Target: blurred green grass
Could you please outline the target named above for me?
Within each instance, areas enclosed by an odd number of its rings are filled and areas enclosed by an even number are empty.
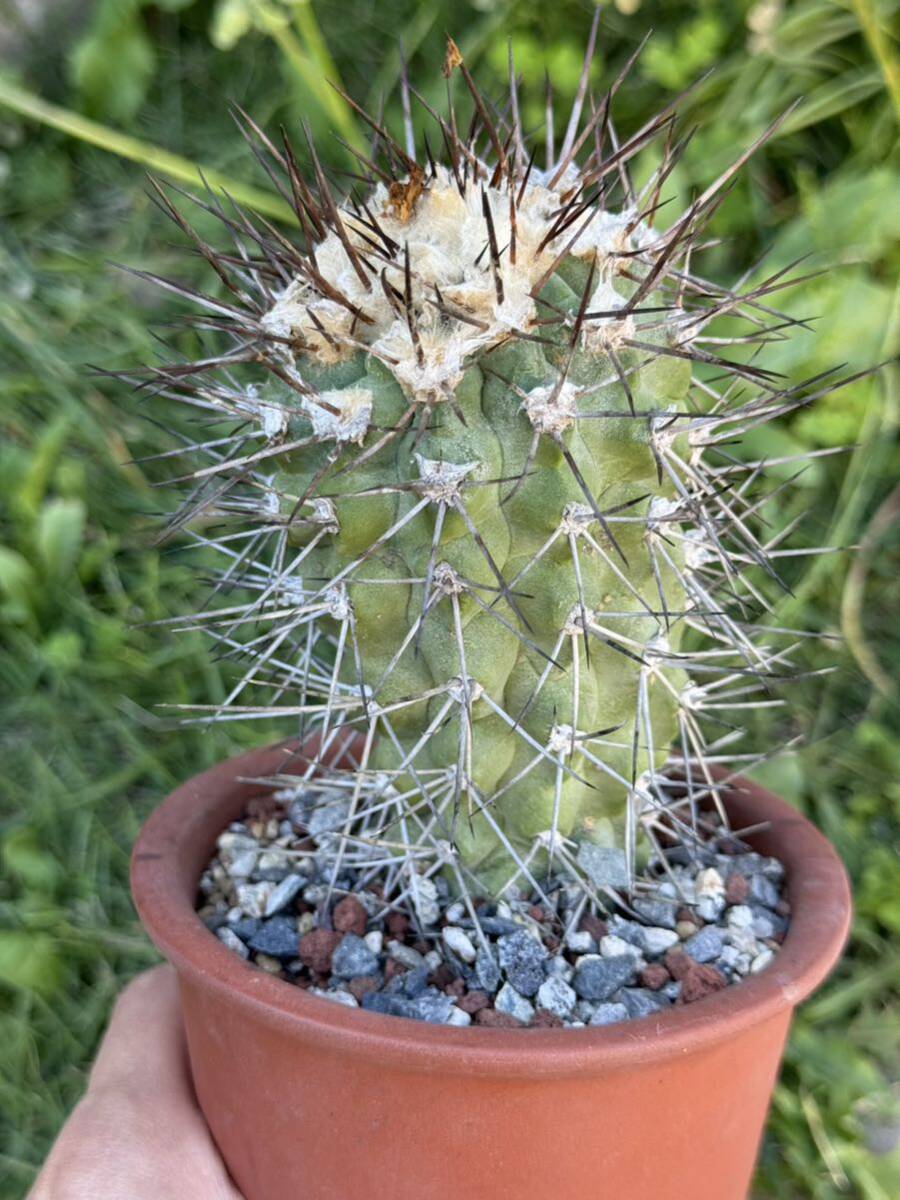
[[[146,622],[190,608],[202,586],[198,562],[153,542],[159,514],[169,507],[164,464],[138,461],[169,447],[170,438],[122,388],[90,374],[86,364],[120,367],[152,358],[177,304],[109,266],[111,260],[165,273],[190,269],[172,231],[149,202],[142,169],[1,105],[24,89],[79,120],[107,128],[215,169],[234,185],[265,186],[231,121],[229,102],[243,106],[264,126],[310,124],[334,169],[348,165],[334,128],[351,142],[358,134],[323,72],[375,109],[397,81],[401,35],[413,74],[437,100],[443,29],[455,32],[478,76],[498,93],[506,72],[506,36],[513,35],[519,70],[539,83],[548,67],[563,99],[574,90],[592,5],[588,2],[400,0],[386,7],[362,0],[292,4],[284,0],[66,0],[35,29],[16,16],[25,6],[0,3],[0,193],[0,424],[0,748],[0,1200],[23,1197],[53,1136],[80,1093],[113,996],[123,981],[156,957],[136,924],[126,887],[128,849],[142,819],[175,782],[275,729],[172,729],[159,705],[216,699],[227,685],[221,668],[193,635],[172,639]],[[846,552],[800,561],[778,617],[848,638],[809,645],[809,667],[839,669],[794,687],[790,705],[754,730],[758,746],[804,734],[805,747],[766,766],[764,778],[810,815],[836,844],[853,876],[857,912],[849,952],[831,982],[798,1016],[768,1126],[755,1195],[780,1200],[850,1196],[888,1200],[900,1194],[900,1061],[897,1000],[900,983],[900,794],[895,680],[900,650],[893,604],[897,569],[897,378],[887,369],[756,437],[752,453],[769,456],[850,446],[849,452],[814,458],[770,519],[780,528],[805,511],[800,537],[809,545],[866,546],[852,572]],[[766,251],[769,270],[806,253],[823,274],[784,296],[791,314],[815,317],[813,331],[770,349],[768,363],[796,380],[842,361],[855,370],[896,354],[900,327],[896,285],[900,243],[897,137],[900,82],[896,0],[765,0],[757,4],[619,0],[604,6],[599,59],[608,80],[651,25],[656,32],[619,107],[619,127],[628,129],[711,65],[716,70],[686,104],[684,122],[701,126],[671,186],[681,199],[703,186],[788,103],[803,98],[779,136],[755,158],[717,218],[710,274],[732,279]],[[525,122],[541,121],[539,85]]]

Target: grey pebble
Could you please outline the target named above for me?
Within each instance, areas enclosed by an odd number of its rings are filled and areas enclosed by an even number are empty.
[[[634,1019],[646,1016],[670,1007],[670,1001],[659,993],[648,989],[640,988],[622,988],[616,995],[616,1000],[624,1005],[630,1018]]]
[[[233,930],[225,924],[216,931],[218,939],[230,950],[236,953],[241,958],[246,960],[249,956],[249,951],[244,943],[233,931]]]
[[[597,1005],[589,1021],[589,1025],[595,1027],[609,1025],[627,1019],[628,1011],[625,1005],[621,1003],[602,1003]]]
[[[531,1019],[535,1011],[533,1005],[509,983],[504,983],[497,995],[493,1005],[498,1012],[506,1013],[526,1025]]]
[[[289,959],[297,957],[298,935],[296,920],[285,916],[275,916],[263,922],[258,929],[248,940],[248,945],[254,952],[280,959]]]
[[[690,957],[700,963],[708,963],[718,958],[725,943],[725,935],[723,931],[713,926],[708,926],[693,935],[685,941],[684,948]]]
[[[289,874],[282,879],[271,893],[266,903],[265,910],[265,916],[270,917],[285,908],[294,899],[304,886],[304,880],[299,875]]]
[[[538,1007],[546,1010],[561,1018],[565,1018],[570,1015],[577,1001],[577,994],[562,977],[555,975],[546,979],[541,985],[537,992],[536,1001]]]
[[[334,952],[332,959],[332,973],[342,979],[351,979],[361,976],[375,975],[379,968],[379,959],[370,949],[363,938],[351,933],[346,933]]]
[[[544,979],[544,962],[548,956],[547,950],[539,941],[524,930],[520,929],[513,933],[498,938],[497,947],[500,964],[512,986],[523,996],[531,996],[536,993]]]
[[[635,973],[636,961],[632,955],[621,955],[611,958],[604,958],[597,956],[585,956],[577,963],[573,983],[574,988],[580,997],[590,1000],[607,1000],[621,987],[629,981]]]

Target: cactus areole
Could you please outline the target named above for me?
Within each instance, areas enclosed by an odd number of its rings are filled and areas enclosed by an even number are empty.
[[[174,525],[220,556],[221,576],[202,618],[224,652],[247,665],[228,697],[204,718],[293,715],[321,749],[305,775],[348,797],[343,861],[386,865],[398,891],[414,897],[422,877],[441,870],[461,893],[484,895],[566,870],[591,894],[632,879],[644,845],[695,834],[699,800],[717,795],[708,761],[725,761],[737,736],[732,708],[750,705],[790,668],[780,632],[752,624],[780,583],[769,549],[760,540],[760,466],[735,449],[741,433],[810,399],[811,386],[788,390],[755,363],[752,345],[789,321],[772,306],[781,278],[731,291],[701,275],[699,234],[749,149],[682,213],[663,208],[666,181],[682,149],[670,107],[627,138],[613,131],[608,100],[588,106],[582,86],[562,140],[541,168],[522,136],[515,80],[503,113],[480,94],[452,41],[445,66],[452,101],[443,115],[421,106],[432,126],[418,151],[411,120],[401,142],[359,110],[375,137],[364,185],[337,197],[311,144],[303,171],[293,150],[250,128],[295,210],[300,233],[286,234],[236,209],[209,202],[238,247],[220,253],[192,234],[220,279],[217,297],[186,291],[206,312],[198,324],[230,335],[226,349],[195,363],[154,369],[156,388],[213,418],[215,431],[190,449],[190,494]],[[656,169],[640,189],[630,181],[627,164],[659,139]],[[323,766],[352,735],[358,747],[354,771]],[[677,788],[665,768],[675,744],[683,763]],[[726,317],[730,339],[708,327]],[[192,230],[159,191],[184,231]]]

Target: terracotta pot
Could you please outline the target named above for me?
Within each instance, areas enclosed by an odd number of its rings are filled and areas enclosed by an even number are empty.
[[[736,828],[768,821],[768,829],[748,839],[760,852],[779,855],[787,869],[793,923],[781,951],[767,971],[694,1004],[638,1021],[597,1029],[500,1030],[444,1027],[348,1009],[316,997],[241,962],[208,931],[194,912],[195,885],[218,835],[260,788],[247,780],[282,768],[288,750],[284,746],[245,754],[206,771],[177,789],[148,820],[135,847],[131,874],[135,903],[152,940],[178,970],[191,1064],[198,1099],[231,1174],[247,1200],[524,1200],[740,1200],[746,1195],[793,1008],[821,982],[840,954],[850,918],[849,889],[841,863],[822,835],[783,801],[746,780],[735,787],[727,804]]]

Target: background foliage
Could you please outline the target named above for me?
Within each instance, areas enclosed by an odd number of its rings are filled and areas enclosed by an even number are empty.
[[[340,77],[353,95],[376,109],[399,77],[401,36],[414,78],[437,98],[443,29],[452,30],[481,80],[498,89],[506,71],[506,36],[513,35],[519,69],[531,80],[549,72],[563,98],[575,90],[591,0],[391,0],[153,0],[0,0],[0,363],[0,679],[0,854],[0,1200],[23,1196],[55,1132],[79,1094],[113,996],[124,980],[155,959],[134,918],[126,887],[128,849],[142,818],[176,781],[263,735],[235,724],[207,731],[175,730],[159,705],[219,698],[226,675],[193,634],[173,639],[147,622],[184,610],[198,594],[197,566],[153,542],[154,523],[168,504],[165,461],[141,461],[172,444],[148,412],[85,366],[124,366],[158,354],[157,336],[177,308],[165,295],[109,267],[110,259],[166,274],[186,267],[176,236],[148,200],[143,167],[196,183],[198,169],[242,199],[265,187],[230,117],[228,101],[245,106],[263,126],[310,124],[335,171],[349,162],[333,131],[352,144],[362,137],[348,109],[323,79]],[[832,981],[798,1016],[770,1119],[757,1185],[758,1197],[885,1200],[900,1194],[900,1052],[897,1035],[900,911],[900,795],[895,677],[900,658],[891,588],[898,564],[897,379],[891,367],[759,436],[754,454],[846,450],[813,458],[777,514],[781,525],[806,512],[800,535],[809,545],[862,546],[854,561],[845,552],[805,559],[776,617],[832,636],[809,647],[810,668],[839,670],[804,681],[755,731],[762,746],[804,734],[805,747],[766,766],[764,778],[814,819],[835,842],[853,875],[857,908],[850,951]],[[716,68],[685,105],[685,123],[701,126],[673,183],[681,199],[704,185],[783,108],[803,97],[776,139],[754,160],[716,219],[716,278],[734,278],[766,252],[769,271],[805,253],[821,274],[788,293],[791,313],[815,318],[809,332],[769,349],[768,363],[796,380],[843,361],[852,369],[892,357],[898,345],[900,55],[897,0],[620,0],[605,4],[599,58],[607,80],[651,25],[656,31],[618,108],[626,129],[702,72]],[[525,120],[539,123],[543,103],[535,93]]]

